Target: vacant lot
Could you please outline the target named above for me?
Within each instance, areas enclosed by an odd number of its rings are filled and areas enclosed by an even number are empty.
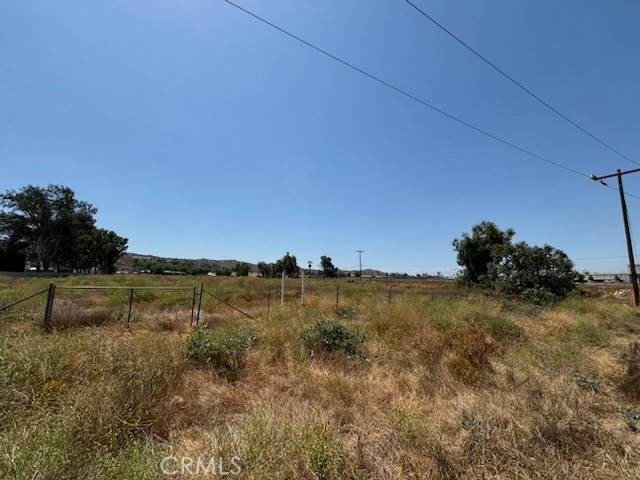
[[[640,354],[636,343],[640,332],[640,314],[617,297],[576,297],[545,309],[460,289],[448,282],[356,281],[307,281],[306,306],[300,305],[299,281],[289,280],[285,304],[281,306],[278,280],[207,278],[205,289],[256,318],[252,320],[209,297],[203,298],[200,323],[209,325],[192,333],[193,290],[135,292],[131,320],[127,325],[129,291],[56,291],[51,334],[41,330],[45,295],[0,314],[0,478],[59,479],[171,478],[164,472],[197,479],[197,459],[220,462],[207,474],[250,479],[513,478],[637,479],[640,475]],[[138,276],[116,277],[87,276],[53,280],[60,285],[129,285],[198,287],[203,278]],[[50,280],[0,277],[0,306],[46,288]],[[333,328],[313,337],[318,319]],[[342,336],[339,324],[354,335]],[[309,338],[323,340],[312,348]]]

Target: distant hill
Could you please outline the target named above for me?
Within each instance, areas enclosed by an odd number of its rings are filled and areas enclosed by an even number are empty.
[[[258,272],[257,264],[234,259],[230,260],[200,259],[190,259],[167,257],[161,257],[147,254],[129,253],[125,253],[123,257],[116,262],[116,269],[120,271],[130,271],[143,269],[142,265],[157,264],[170,264],[207,269],[213,271],[224,269],[232,270],[239,263],[247,263],[251,272]],[[377,270],[367,269],[363,269],[362,274],[367,277],[385,277],[388,273]],[[349,274],[358,272],[358,270],[341,270],[341,272]],[[313,270],[317,273],[317,268]]]
[[[161,263],[164,264],[175,264],[209,269],[211,272],[222,268],[233,269],[237,263],[245,263],[249,265],[250,271],[258,271],[257,265],[239,260],[231,260],[195,259],[189,259],[166,257],[161,257],[152,255],[132,253],[126,253],[116,264],[117,270],[132,270],[140,268],[139,265],[152,263],[151,264]]]

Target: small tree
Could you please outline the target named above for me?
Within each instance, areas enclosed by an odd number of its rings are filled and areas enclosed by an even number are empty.
[[[334,266],[330,257],[326,256],[321,256],[321,260],[320,265],[323,272],[323,278],[329,278],[337,276],[338,269]]]
[[[258,267],[260,275],[261,276],[265,278],[269,278],[273,276],[273,265],[265,262],[258,262]]]
[[[229,268],[225,267],[219,267],[215,272],[217,276],[230,276],[232,272]]]
[[[249,265],[243,262],[239,262],[235,264],[234,268],[234,272],[235,272],[237,276],[248,276],[249,272]]]
[[[514,294],[537,303],[544,303],[562,298],[574,289],[576,273],[573,268],[573,263],[565,253],[548,245],[542,247],[530,246],[523,241],[506,248],[501,262],[497,270],[498,274],[497,288],[501,291],[508,294]]]
[[[497,278],[496,269],[502,257],[502,249],[511,243],[511,239],[516,233],[511,229],[502,231],[492,222],[485,221],[472,227],[472,234],[463,233],[461,239],[453,239],[453,246],[457,253],[457,263],[463,267],[460,277],[461,283],[491,287]]]
[[[103,274],[115,273],[115,264],[124,254],[128,247],[128,239],[118,236],[115,232],[104,229],[97,229],[94,233],[94,259],[96,268]]]
[[[464,267],[460,276],[464,283],[480,286],[484,288],[493,288],[503,293],[517,295],[524,299],[538,303],[544,303],[564,297],[574,288],[576,273],[573,269],[573,263],[565,253],[548,245],[542,247],[530,246],[524,242],[512,244],[511,239],[515,233],[512,229],[501,231],[491,222],[483,222],[473,227],[472,235],[464,234],[461,239],[455,239],[452,244],[458,252],[458,263]]]
[[[273,271],[274,275],[279,276],[284,270],[284,274],[290,277],[294,277],[298,276],[300,268],[297,264],[296,257],[292,255],[288,252],[286,252],[285,256],[281,259],[276,262],[274,266]]]

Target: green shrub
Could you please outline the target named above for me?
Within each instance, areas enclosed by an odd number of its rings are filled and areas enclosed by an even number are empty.
[[[343,477],[340,473],[344,471],[345,461],[344,455],[340,447],[327,427],[323,425],[309,428],[301,434],[300,443],[302,448],[307,458],[307,466],[313,478],[321,480],[326,480]]]
[[[395,412],[391,419],[392,426],[402,439],[413,444],[419,444],[427,439],[430,430],[429,425],[425,418],[409,408],[404,408]]]
[[[196,327],[186,340],[185,345],[186,354],[189,359],[204,362],[219,369],[232,371],[240,369],[243,365],[245,356],[248,350],[257,340],[258,333],[255,328],[233,323],[224,323],[214,327],[207,324]]]
[[[336,320],[318,320],[314,326],[306,329],[301,332],[300,337],[305,347],[309,350],[314,351],[318,350],[343,353],[349,356],[361,355],[360,349],[366,337],[364,333],[356,329],[348,327]]]
[[[502,341],[519,340],[525,337],[525,331],[520,325],[509,319],[501,316],[487,316],[489,315],[483,317],[480,322],[484,330],[497,340]]]
[[[631,409],[624,408],[620,408],[619,410],[627,426],[631,431],[636,432],[640,431],[639,422],[640,424],[640,412],[635,411]]]
[[[533,303],[527,302],[514,301],[513,299],[503,298],[500,302],[502,311],[507,313],[511,313],[524,316],[531,317],[538,315],[542,310],[542,305],[538,305]]]
[[[556,295],[549,290],[544,288],[534,287],[536,288],[530,288],[523,290],[520,294],[521,299],[534,305],[541,306],[550,305],[559,300],[562,296]]]
[[[356,316],[356,312],[353,308],[345,307],[341,307],[343,308],[338,308],[336,311],[336,317],[340,318],[349,319],[354,319]]]

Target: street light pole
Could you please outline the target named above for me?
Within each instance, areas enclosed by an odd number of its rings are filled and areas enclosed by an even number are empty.
[[[622,175],[633,173],[640,171],[640,168],[623,172],[619,169],[613,174],[597,177],[595,175],[591,175],[591,179],[598,181],[604,185],[607,186],[603,179],[614,177],[617,177],[624,225],[627,245],[628,254],[634,297],[634,303],[637,308],[640,304],[640,295],[637,276],[630,230],[625,196],[623,188]]]

